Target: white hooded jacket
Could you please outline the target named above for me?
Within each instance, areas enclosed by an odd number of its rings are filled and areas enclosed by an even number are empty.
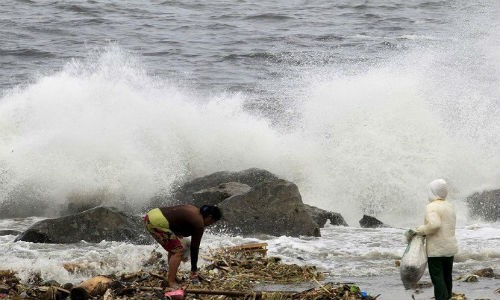
[[[450,257],[455,255],[458,251],[457,241],[455,236],[456,216],[455,210],[452,204],[446,200],[447,192],[447,183],[442,179],[437,179],[429,184],[429,199],[430,203],[426,206],[424,225],[419,226],[416,230],[417,234],[426,236],[427,256],[430,257]]]

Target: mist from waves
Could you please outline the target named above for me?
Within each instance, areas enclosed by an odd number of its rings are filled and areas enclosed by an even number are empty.
[[[71,195],[98,192],[106,194],[108,202],[142,210],[152,196],[168,194],[179,182],[223,170],[237,171],[252,167],[266,169],[298,185],[304,202],[342,213],[351,225],[364,213],[374,215],[388,223],[401,226],[421,219],[420,211],[426,202],[426,183],[437,177],[445,177],[452,187],[450,198],[460,200],[473,191],[498,187],[500,156],[498,145],[500,141],[499,93],[498,34],[490,34],[478,44],[474,39],[450,40],[451,47],[418,49],[373,65],[314,68],[294,75],[294,81],[284,87],[284,110],[259,113],[246,109],[252,98],[242,93],[209,94],[198,92],[196,88],[178,84],[174,79],[156,77],[147,73],[139,58],[115,45],[89,55],[88,59],[70,61],[57,73],[42,75],[36,81],[5,92],[0,101],[0,204],[14,203],[21,209],[34,209],[49,214],[59,211]],[[466,210],[461,208],[459,222],[466,222]],[[276,120],[285,120],[286,127],[274,126]]]

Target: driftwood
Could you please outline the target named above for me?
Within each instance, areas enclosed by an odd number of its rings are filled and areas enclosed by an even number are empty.
[[[86,280],[71,290],[71,300],[86,300],[90,298],[90,296],[102,296],[108,289],[113,281],[111,278],[104,276],[100,275]]]
[[[228,247],[222,248],[223,251],[230,252],[249,252],[261,254],[262,256],[266,256],[267,254],[267,248],[268,244],[266,243],[250,243],[252,244],[247,244],[230,247]]]

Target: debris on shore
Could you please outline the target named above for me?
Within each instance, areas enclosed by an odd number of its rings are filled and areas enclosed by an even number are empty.
[[[153,251],[150,258],[145,264],[143,270],[132,273],[99,275],[88,279],[77,285],[67,284],[62,285],[54,281],[44,281],[39,274],[35,274],[23,284],[13,271],[7,270],[0,270],[0,299],[37,299],[48,300],[71,299],[75,300],[84,299],[112,300],[127,299],[200,299],[204,300],[221,299],[293,299],[372,300],[376,299],[381,295],[373,296],[369,295],[353,283],[324,283],[325,273],[318,271],[315,266],[290,264],[283,263],[280,258],[267,256],[267,243],[256,243],[226,248],[214,249],[204,259],[207,263],[200,272],[200,282],[195,284],[189,281],[189,272],[179,271],[178,277],[182,290],[173,291],[166,287],[167,283],[166,263],[161,253]],[[315,287],[302,291],[259,291],[256,287],[275,284],[286,285],[295,283],[310,283]],[[76,272],[85,266],[71,265],[71,271]]]
[[[45,281],[39,274],[35,273],[24,283],[17,277],[15,272],[10,270],[0,270],[0,299],[25,299],[58,300],[62,299],[83,300],[91,299],[96,300],[127,300],[150,299],[186,300],[195,299],[205,300],[234,299],[265,299],[278,300],[285,299],[328,300],[375,300],[380,296],[369,295],[353,283],[324,283],[325,273],[318,271],[314,266],[290,264],[283,263],[279,257],[267,257],[267,243],[256,243],[212,250],[203,258],[207,263],[201,271],[200,282],[195,285],[189,281],[189,272],[180,270],[178,280],[183,289],[175,290],[167,288],[167,266],[162,254],[153,250],[150,257],[144,264],[144,269],[133,273],[113,274],[93,276],[77,285],[68,283],[62,285],[52,280]],[[262,291],[257,289],[258,286],[280,284],[284,286],[296,283],[311,283],[316,287],[301,291]],[[82,263],[70,263],[63,266],[67,271],[72,273],[83,272],[89,268]],[[474,278],[483,277],[499,278],[490,267],[473,272]],[[466,300],[466,295],[453,293],[452,300]]]

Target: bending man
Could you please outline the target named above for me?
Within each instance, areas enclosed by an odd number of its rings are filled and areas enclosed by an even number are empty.
[[[176,206],[156,208],[149,211],[144,218],[147,229],[155,239],[168,253],[168,285],[173,288],[179,287],[176,281],[176,276],[182,257],[184,250],[181,238],[191,236],[190,254],[191,260],[191,266],[190,279],[198,279],[197,267],[199,248],[202,236],[206,227],[221,219],[222,215],[220,209],[215,206],[204,205],[200,208],[190,205],[176,205]]]

